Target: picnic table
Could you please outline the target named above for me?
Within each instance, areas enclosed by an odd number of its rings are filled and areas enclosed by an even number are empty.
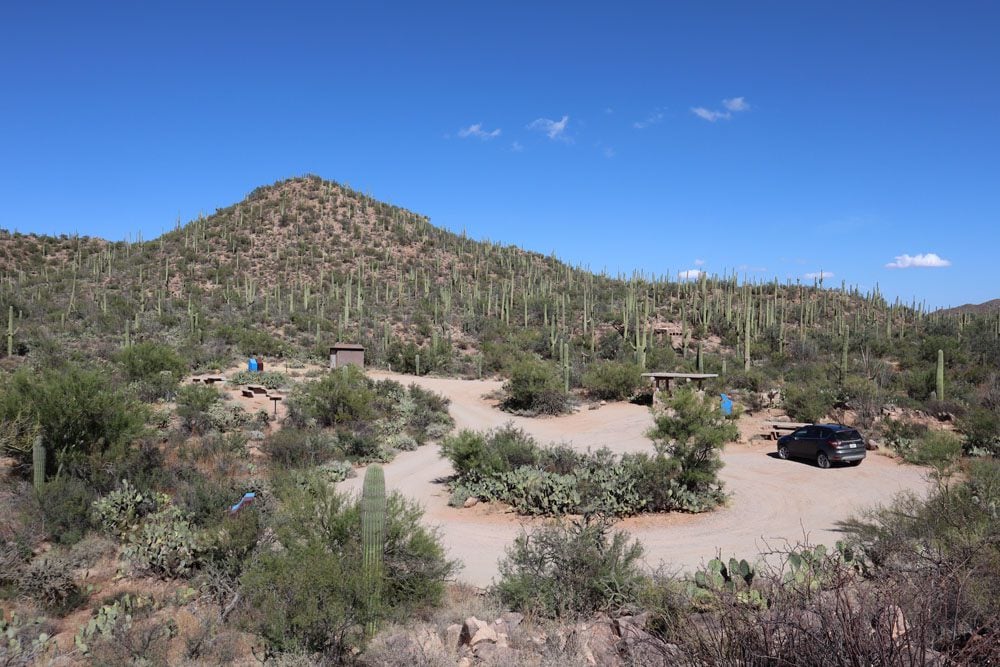
[[[776,440],[783,435],[787,433],[790,433],[802,427],[810,425],[809,423],[772,421],[766,423],[769,428],[768,437],[773,440]]]

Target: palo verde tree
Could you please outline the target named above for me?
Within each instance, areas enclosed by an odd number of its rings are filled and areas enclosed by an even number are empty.
[[[702,398],[693,388],[682,388],[666,401],[664,409],[656,413],[654,426],[647,435],[653,440],[658,453],[667,455],[676,460],[680,467],[678,479],[688,490],[697,493],[705,492],[718,485],[717,473],[722,467],[720,453],[726,442],[737,440],[738,432],[735,423],[723,415],[717,404]]]

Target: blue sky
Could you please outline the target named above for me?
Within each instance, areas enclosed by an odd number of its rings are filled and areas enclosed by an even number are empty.
[[[842,281],[939,307],[1000,297],[994,276],[1000,224],[1000,5],[994,2],[843,2],[470,3],[254,3],[7,3],[0,23],[0,226],[23,231],[153,237],[173,224],[236,202],[256,186],[312,172],[430,216],[434,223],[480,238],[511,242],[599,270],[666,273],[738,270],[753,278],[803,279],[826,271],[828,284]]]

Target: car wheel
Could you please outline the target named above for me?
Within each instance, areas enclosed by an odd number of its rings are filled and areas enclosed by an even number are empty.
[[[831,463],[827,455],[823,452],[819,452],[816,460],[817,466],[823,469],[827,469],[830,468]]]
[[[778,448],[778,455],[780,459],[786,460],[789,458],[790,454],[787,446],[783,445]]]
[[[861,464],[862,460],[858,459],[860,460],[851,461],[848,463],[852,466],[858,466]]]

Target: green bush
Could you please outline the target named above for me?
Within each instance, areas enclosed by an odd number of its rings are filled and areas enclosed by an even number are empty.
[[[962,453],[962,440],[957,436],[947,431],[927,431],[904,456],[907,461],[920,465],[927,465],[943,471],[958,461]]]
[[[301,479],[278,487],[281,505],[272,525],[281,548],[260,553],[243,576],[241,590],[246,602],[242,614],[243,626],[265,638],[272,650],[320,652],[340,657],[362,642],[362,620],[372,619],[405,621],[417,610],[436,605],[442,600],[445,580],[455,571],[455,564],[446,560],[436,536],[421,524],[421,509],[395,492],[388,497],[385,521],[384,568],[381,580],[382,603],[376,610],[367,609],[366,583],[362,575],[361,526],[359,500],[334,493],[323,479]]]
[[[71,476],[86,477],[95,469],[127,457],[132,441],[144,431],[147,415],[146,408],[127,393],[115,387],[108,376],[103,373],[69,364],[64,368],[35,371],[23,368],[7,378],[0,390],[0,420],[7,426],[3,438],[4,450],[18,461],[20,471],[27,476],[31,469],[31,446],[35,433],[41,433],[47,452],[47,474],[50,478],[58,470]]]
[[[627,362],[599,361],[589,366],[582,379],[582,383],[590,395],[597,399],[608,400],[625,400],[632,396],[641,383],[641,375],[642,371],[637,364]]]
[[[504,386],[505,397],[503,401],[504,409],[532,414],[560,414],[567,411],[569,398],[565,391],[563,380],[557,368],[552,364],[531,358],[518,361],[511,370],[511,378]]]
[[[335,457],[336,453],[336,440],[320,431],[285,428],[269,436],[265,441],[262,450],[269,456],[272,463],[285,468],[301,468],[318,466]]]
[[[784,389],[783,406],[786,412],[795,420],[808,423],[815,423],[821,421],[834,406],[834,396],[831,391],[814,384],[791,384]]]
[[[90,515],[91,505],[95,497],[95,492],[91,484],[78,478],[62,476],[48,481],[42,488],[39,495],[39,501],[45,521],[45,528],[51,539],[65,545],[75,544],[85,535],[90,525]]]
[[[306,426],[312,423],[327,427],[358,427],[374,419],[375,415],[374,405],[376,397],[372,381],[367,378],[362,370],[351,364],[334,370],[318,381],[301,384],[294,389],[288,401],[289,420],[296,426]]]
[[[118,354],[117,359],[127,380],[137,385],[139,394],[144,400],[153,400],[170,397],[188,368],[187,364],[174,349],[164,344],[153,342],[143,342],[127,347]]]
[[[965,450],[971,453],[992,455],[996,456],[1000,455],[1000,411],[991,410],[987,408],[978,407],[971,410],[959,420],[958,425],[965,438]]]
[[[596,612],[604,612],[614,615],[633,612],[648,581],[641,569],[642,547],[637,540],[632,543],[624,532],[612,532],[605,522],[573,521],[554,523],[518,537],[499,564],[500,580],[493,590],[505,606],[523,613],[551,618],[572,618],[589,616]]]
[[[687,490],[697,494],[718,495],[722,486],[716,475],[722,466],[720,454],[726,443],[737,440],[739,434],[735,424],[724,416],[715,401],[703,400],[693,389],[681,389],[665,402],[665,409],[655,416],[655,425],[648,434],[654,441],[658,453],[666,454],[676,461],[679,468],[676,479]]]
[[[210,385],[194,384],[181,387],[177,393],[177,412],[184,429],[192,433],[203,433],[211,426],[212,422],[209,413],[210,408],[221,400],[221,395],[215,387]]]
[[[228,378],[227,383],[233,385],[257,385],[262,386],[269,390],[276,390],[288,385],[288,379],[283,373],[271,371],[253,372],[247,370],[243,370],[236,373]]]

